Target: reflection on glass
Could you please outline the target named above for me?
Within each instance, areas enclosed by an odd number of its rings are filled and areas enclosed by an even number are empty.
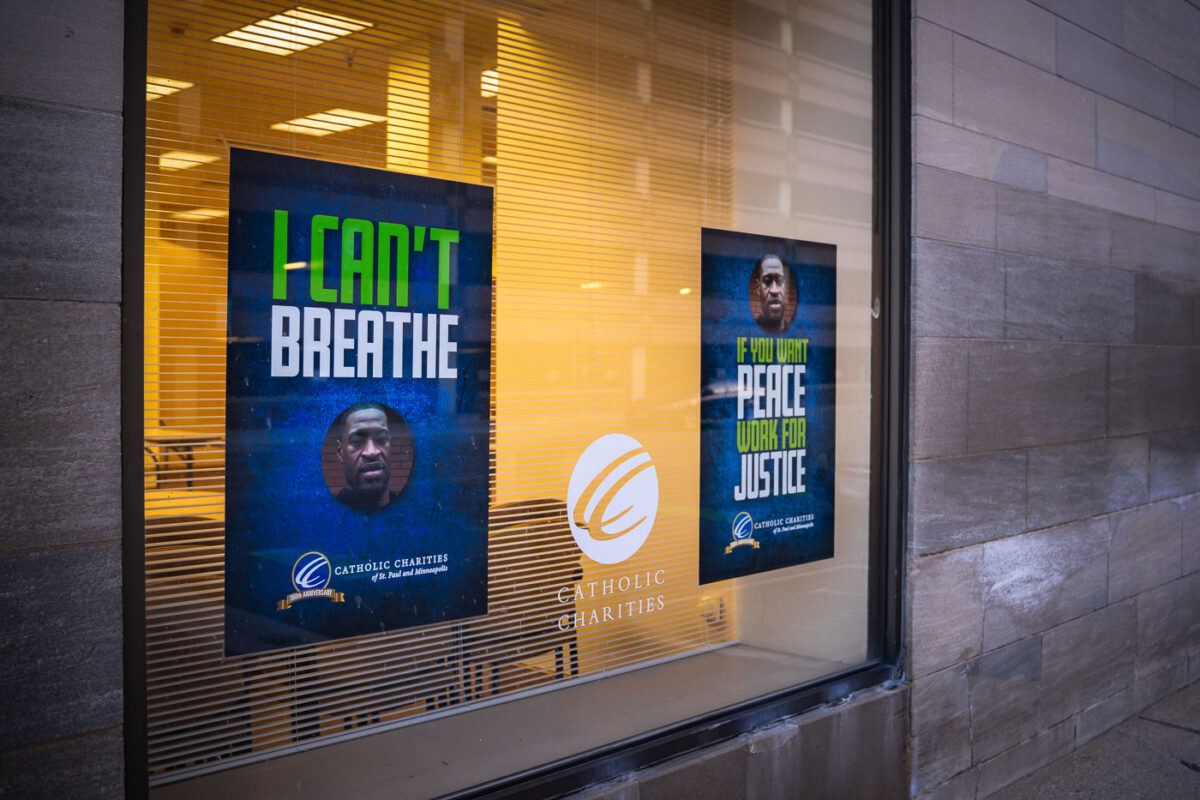
[[[745,1],[654,5],[601,0],[495,12],[448,2],[326,3],[320,12],[300,6],[268,17],[228,4],[151,0],[149,67],[147,111],[145,363],[150,770],[161,781],[209,756],[267,752],[312,737],[333,738],[359,725],[400,726],[500,699],[554,690],[601,711],[612,674],[620,673],[624,701],[654,712],[631,713],[629,734],[813,679],[865,659],[867,638],[872,150],[869,3],[808,0],[779,13]],[[494,611],[483,619],[397,631],[404,597],[359,610],[358,638],[239,659],[221,658],[228,153],[229,145],[495,186],[489,593]],[[836,244],[838,256],[836,533],[833,559],[701,587],[696,580],[701,405],[738,390],[732,375],[701,387],[699,345],[701,227]],[[616,564],[584,557],[563,524],[571,474],[590,444],[611,433],[639,441],[654,463],[660,493],[653,530],[640,550]],[[186,460],[168,453],[153,433],[173,429],[196,432]],[[605,743],[606,732],[584,730],[558,744],[565,755]]]

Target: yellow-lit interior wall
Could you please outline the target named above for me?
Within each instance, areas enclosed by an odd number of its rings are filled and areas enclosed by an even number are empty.
[[[496,500],[563,495],[577,456],[600,435],[622,432],[639,440],[653,457],[660,487],[660,504],[652,538],[627,562],[607,567],[584,558],[585,583],[666,568],[665,609],[619,626],[584,627],[579,634],[583,667],[618,668],[632,659],[671,655],[725,639],[734,632],[706,624],[699,613],[695,540],[698,509],[700,227],[727,225],[730,213],[729,45],[714,34],[707,45],[676,36],[669,26],[642,27],[644,14],[617,6],[596,26],[590,8],[557,14],[552,24],[500,19],[497,51],[499,76],[496,253]],[[708,5],[707,14],[721,15],[720,3]],[[727,27],[729,8],[715,26]],[[690,35],[704,38],[704,26]]]

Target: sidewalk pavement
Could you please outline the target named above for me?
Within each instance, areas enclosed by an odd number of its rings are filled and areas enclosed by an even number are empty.
[[[989,800],[1173,800],[1200,800],[1200,686],[1199,682],[1179,691],[1089,742],[1069,756],[1050,764],[993,796]]]

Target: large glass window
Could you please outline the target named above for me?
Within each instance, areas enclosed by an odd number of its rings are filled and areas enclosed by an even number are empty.
[[[153,0],[149,3],[145,228],[145,490],[149,777],[164,798],[184,779],[230,773],[320,744],[370,746],[364,732],[388,736],[416,796],[448,792],[564,758],[861,665],[870,657],[871,525],[873,354],[873,107],[871,3],[830,0],[791,2],[652,0],[441,2]],[[439,422],[389,419],[393,489],[400,451],[413,475],[450,482],[470,469],[452,458],[421,460],[472,423],[486,478],[474,498],[486,512],[486,614],[421,610],[399,581],[393,591],[355,590],[358,573],[345,574],[338,623],[310,623],[309,634],[233,652],[227,643],[227,532],[235,474],[228,379],[243,342],[235,332],[230,253],[243,233],[231,227],[231,165],[246,151],[294,157],[296,179],[315,180],[305,164],[323,162],[386,172],[491,188],[491,218],[475,226],[492,234],[491,286],[486,329],[470,334],[491,347],[475,374],[484,397],[436,404]],[[762,333],[777,349],[761,362],[794,368],[742,379],[737,355],[724,373],[703,362],[715,273],[755,245],[795,248],[785,293],[790,325],[811,324],[814,357],[827,359],[821,382],[809,383],[808,448],[797,425],[802,333]],[[724,578],[707,571],[700,542],[716,528],[729,529],[728,545],[809,531],[805,509],[741,536],[732,518],[713,522],[706,481],[719,462],[802,448],[808,461],[767,460],[762,486],[800,485],[803,462],[810,493],[825,493],[817,522],[822,545]],[[655,489],[638,492],[645,542],[616,560],[581,548],[576,534],[593,492],[605,493],[622,458]],[[700,443],[705,429],[741,430],[712,410],[735,399],[749,418],[756,402],[766,409],[762,435],[786,441],[728,453]],[[290,465],[323,477],[333,503],[350,446],[349,420],[329,421],[322,458]],[[724,300],[768,318],[767,261]],[[302,595],[301,556],[329,549],[292,524],[297,552],[281,555]],[[282,268],[313,271],[309,238],[286,235]],[[466,736],[480,743],[469,760],[443,767],[435,744]],[[344,564],[330,556],[326,597],[294,600],[333,609]],[[603,460],[591,488],[572,488],[588,458]],[[277,417],[254,430],[264,443],[287,423]],[[239,428],[238,465],[256,453]],[[404,233],[417,269],[416,221]],[[324,389],[315,381],[294,391],[316,397]],[[361,231],[342,248],[366,247]]]

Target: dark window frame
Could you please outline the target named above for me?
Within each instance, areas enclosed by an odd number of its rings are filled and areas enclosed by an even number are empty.
[[[874,133],[873,294],[880,306],[872,335],[872,377],[877,383],[872,410],[870,587],[868,601],[868,661],[858,667],[693,718],[620,742],[449,795],[453,798],[554,796],[566,794],[728,739],[775,721],[800,714],[866,688],[903,679],[902,622],[903,523],[906,506],[906,400],[910,239],[910,0],[873,0]],[[128,0],[125,4],[125,68],[123,196],[123,284],[121,410],[123,462],[123,582],[126,797],[148,798],[146,709],[144,518],[142,489],[144,224],[147,28],[148,0]]]
[[[146,99],[145,94],[148,52],[148,0],[125,1],[123,136],[122,232],[121,407],[122,479],[122,561],[123,639],[125,797],[134,800],[149,797],[146,656],[144,483],[142,453],[144,418],[144,340]]]

